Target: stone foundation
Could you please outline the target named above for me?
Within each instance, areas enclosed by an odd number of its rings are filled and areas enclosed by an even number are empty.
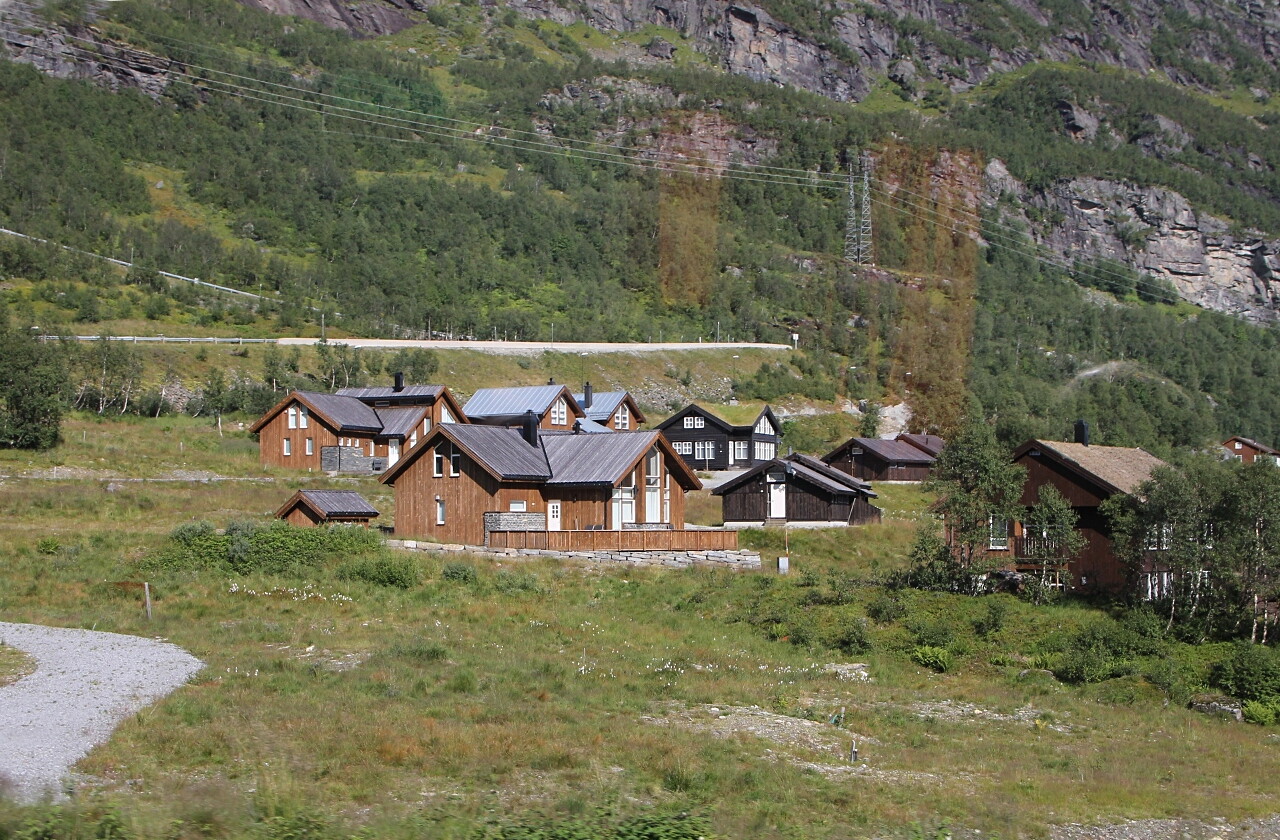
[[[746,550],[668,551],[569,551],[565,552],[537,549],[501,549],[410,540],[388,539],[385,544],[390,548],[441,553],[463,553],[501,559],[519,559],[541,557],[652,567],[684,568],[692,566],[709,566],[742,570],[757,570],[761,568],[761,558],[758,552]]]

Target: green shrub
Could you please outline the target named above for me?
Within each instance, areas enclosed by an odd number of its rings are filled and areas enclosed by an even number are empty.
[[[57,539],[53,537],[43,537],[36,544],[36,549],[38,553],[45,555],[51,555],[55,554],[61,549],[61,545]]]
[[[540,594],[545,591],[535,574],[527,573],[519,573],[508,570],[502,570],[495,576],[494,587],[501,593],[510,595],[523,593]]]
[[[840,624],[837,630],[830,638],[825,640],[828,646],[847,654],[858,654],[870,650],[872,646],[864,619],[849,619]]]
[[[1241,641],[1235,645],[1230,656],[1214,668],[1211,677],[1211,684],[1232,696],[1245,700],[1260,700],[1280,696],[1280,653],[1270,648]]]
[[[914,621],[909,628],[913,633],[917,644],[924,647],[946,648],[954,641],[955,635],[952,625],[944,620]]]
[[[474,566],[467,563],[454,561],[445,564],[440,575],[443,580],[472,585],[478,582],[478,573]]]
[[[1096,683],[1133,673],[1133,668],[1127,661],[1117,658],[1102,650],[1087,648],[1068,651],[1062,654],[1052,671],[1059,680],[1070,683]]]
[[[381,553],[368,557],[354,559],[341,564],[336,571],[337,577],[342,580],[360,581],[376,585],[409,590],[420,582],[420,573],[416,561],[411,557],[386,553]]]
[[[867,615],[878,624],[890,624],[901,618],[905,612],[905,607],[898,599],[886,593],[881,593],[869,602],[866,607]]]
[[[985,611],[983,615],[973,620],[972,625],[975,632],[979,637],[985,639],[1003,628],[1008,608],[1007,602],[1002,598],[993,596],[986,600]]]
[[[1263,726],[1274,726],[1280,718],[1280,698],[1274,698],[1268,701],[1254,700],[1245,701],[1242,706],[1243,719],[1248,722]]]
[[[953,668],[953,661],[951,653],[944,648],[922,645],[915,647],[911,654],[911,659],[921,666],[929,668],[940,673],[945,673]]]

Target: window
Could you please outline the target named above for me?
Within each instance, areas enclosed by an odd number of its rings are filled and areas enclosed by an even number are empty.
[[[1171,547],[1173,532],[1173,528],[1171,523],[1162,523],[1147,532],[1144,541],[1144,550],[1151,551],[1156,551],[1167,550]]]
[[[693,449],[693,444],[689,441],[677,441],[673,443],[673,447],[677,454],[684,455],[692,455]]]
[[[305,407],[298,407],[298,428],[303,429],[308,429],[308,409]]]
[[[696,441],[694,444],[694,456],[695,460],[711,460],[715,458],[715,441]]]
[[[447,406],[442,405],[440,413],[440,423],[452,423],[456,422]],[[424,433],[428,427],[424,426]],[[429,423],[429,421],[424,421],[424,423]]]
[[[509,511],[514,512],[523,513],[527,511],[527,502],[524,500],[512,500],[509,504]]]
[[[614,415],[615,428],[619,430],[629,430],[629,411],[625,403],[621,403]]]
[[[755,433],[770,435],[775,434],[776,431],[770,422],[767,417],[761,417],[755,427]]]
[[[291,439],[287,437],[283,439],[283,456],[290,456],[292,453]]]
[[[310,456],[314,455],[314,442],[313,438],[308,437],[305,441],[305,455]]]
[[[776,454],[776,444],[770,442],[756,441],[754,447],[756,461],[767,461],[773,459]]]
[[[699,429],[705,427],[705,418],[701,416],[692,415],[684,417],[683,421],[683,427],[687,429]]]
[[[427,434],[430,430],[431,426],[431,421],[429,417],[424,417],[421,426],[423,435]]]
[[[446,455],[443,450],[443,446],[437,446],[433,454],[433,477],[442,477],[444,474],[444,462]]]
[[[418,433],[416,429],[410,434],[408,442],[409,447],[416,445],[418,438]]]
[[[559,398],[553,405],[551,409],[551,421],[552,425],[567,425],[567,406],[563,398]]]
[[[298,408],[295,406],[290,406],[287,411],[287,425],[288,429],[296,429],[298,426]]]
[[[450,477],[456,477],[460,475],[460,453],[457,451],[451,448],[449,457],[450,463]]]
[[[440,498],[436,498],[436,525],[445,525],[445,516],[446,510],[445,501]]]
[[[1009,550],[1009,521],[1004,519],[997,520],[993,517],[989,517],[989,549],[994,550]]]
[[[748,441],[732,441],[732,456],[733,460],[738,462],[747,461],[750,456],[750,449]]]
[[[1239,450],[1243,448],[1241,443],[1240,441],[1236,441],[1235,443],[1234,441],[1234,449]]]

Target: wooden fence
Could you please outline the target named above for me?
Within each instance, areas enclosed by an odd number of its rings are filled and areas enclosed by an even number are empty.
[[[738,550],[738,533],[734,531],[706,530],[629,530],[619,531],[597,530],[564,530],[560,531],[489,531],[488,546],[492,548],[531,549],[561,551],[687,551]]]

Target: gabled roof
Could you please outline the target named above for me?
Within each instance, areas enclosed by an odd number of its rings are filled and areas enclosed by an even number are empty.
[[[441,385],[407,385],[398,391],[392,386],[365,387],[359,388],[354,387],[338,389],[336,395],[354,397],[363,401],[368,402],[387,400],[402,400],[436,398],[446,389]]]
[[[319,417],[339,432],[381,432],[382,424],[373,408],[352,397],[316,392],[294,391],[288,394],[269,410],[250,427],[250,431],[257,432],[293,402],[297,401],[306,407],[311,414]]]
[[[1014,453],[1013,457],[1015,461],[1035,449],[1046,455],[1085,478],[1093,481],[1112,493],[1132,494],[1142,483],[1151,479],[1155,467],[1165,466],[1165,462],[1140,448],[1087,445],[1081,443],[1032,440],[1021,445]]]
[[[415,406],[393,406],[376,408],[375,412],[382,424],[381,436],[406,438],[431,410],[430,406],[422,405]]]
[[[713,495],[723,495],[747,483],[762,473],[783,468],[787,474],[832,493],[841,494],[858,494],[870,497],[876,497],[869,484],[832,468],[812,457],[796,453],[757,465],[711,491]]]
[[[483,388],[476,391],[463,407],[462,412],[471,419],[519,418],[529,411],[542,418],[557,398],[564,396],[569,407],[569,412],[578,418],[585,415],[566,386],[555,384],[548,385],[498,388]]]
[[[350,491],[299,490],[276,511],[276,518],[282,517],[295,506],[304,505],[325,517],[367,517],[371,518],[379,516],[379,512],[374,508],[358,493]]]
[[[822,457],[822,461],[828,463],[839,458],[852,448],[860,448],[889,463],[930,465],[935,462],[935,458],[912,444],[898,440],[889,440],[878,438],[868,438],[856,437],[850,439]]]
[[[646,422],[646,417],[639,409],[635,401],[627,391],[613,391],[609,392],[594,392],[592,396],[592,402],[590,406],[585,405],[585,393],[574,393],[573,397],[583,409],[587,418],[600,423],[607,423],[613,416],[622,402],[626,401],[631,414],[635,422],[642,423]]]
[[[518,428],[477,425],[439,425],[380,478],[383,483],[390,483],[439,438],[445,438],[456,444],[487,471],[500,480],[532,481],[554,486],[583,485],[613,486],[630,472],[653,446],[658,446],[668,454],[667,462],[674,476],[686,487],[695,489],[701,486],[696,476],[657,431],[613,432],[606,434],[578,434],[539,431],[539,446],[529,445]]]
[[[659,424],[654,428],[665,429],[673,427],[686,416],[693,414],[701,415],[706,418],[708,422],[727,433],[752,431],[762,417],[768,417],[780,436],[782,425],[777,417],[767,405],[758,413],[751,423],[743,425],[734,425],[725,420],[713,410],[697,404],[691,404]]]
[[[910,444],[921,450],[927,454],[936,458],[945,446],[945,441],[940,436],[928,434],[920,434],[904,433],[897,436],[896,440]]]
[[[1241,436],[1234,436],[1223,443],[1224,448],[1233,441],[1238,441],[1258,451],[1263,454],[1272,455],[1280,455],[1280,451],[1266,445]]]

